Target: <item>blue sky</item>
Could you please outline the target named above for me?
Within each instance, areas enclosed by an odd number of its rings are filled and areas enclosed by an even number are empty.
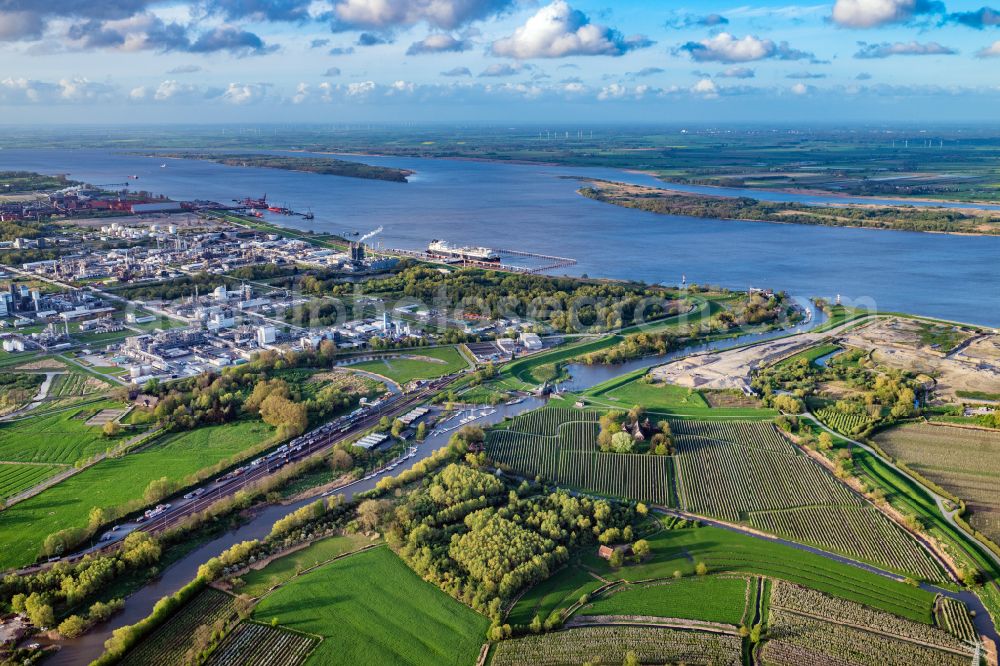
[[[828,0],[813,3],[749,2],[451,0],[0,0],[0,122],[20,123],[477,121],[822,122],[981,122],[1000,120],[1000,7],[957,0]]]

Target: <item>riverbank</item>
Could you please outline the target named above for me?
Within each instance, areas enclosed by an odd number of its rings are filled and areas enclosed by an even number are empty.
[[[596,201],[658,214],[746,222],[756,222],[923,232],[972,236],[1000,236],[1000,215],[987,210],[909,206],[887,206],[876,203],[860,204],[849,202],[832,205],[764,201],[747,197],[711,195],[589,178],[578,178],[587,185],[577,190],[579,195]]]

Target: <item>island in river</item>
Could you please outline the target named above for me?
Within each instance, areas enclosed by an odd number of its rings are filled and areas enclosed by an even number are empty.
[[[229,166],[269,168],[338,176],[405,183],[414,172],[409,170],[383,166],[378,166],[326,157],[304,157],[260,154],[183,153],[159,153],[158,156],[180,159],[192,159],[209,161]]]
[[[653,187],[595,179],[580,179],[588,185],[577,190],[582,196],[609,204],[661,214],[704,218],[830,226],[855,227],[946,233],[1000,235],[1000,216],[994,211],[966,209],[947,209],[909,205],[902,206],[862,205],[849,204],[820,206],[791,202],[765,201],[752,198],[694,194]]]

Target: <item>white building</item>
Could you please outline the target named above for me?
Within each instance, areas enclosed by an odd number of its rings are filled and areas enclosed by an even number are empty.
[[[276,341],[277,331],[274,326],[261,326],[256,329],[256,334],[258,345],[262,347],[272,344]]]
[[[534,351],[542,349],[543,345],[539,335],[532,333],[522,333],[520,336],[520,341],[524,348]]]

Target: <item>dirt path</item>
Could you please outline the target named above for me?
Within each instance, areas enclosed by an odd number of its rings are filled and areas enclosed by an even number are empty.
[[[738,629],[734,626],[720,623],[676,618],[668,618],[649,616],[613,616],[600,615],[596,616],[581,616],[574,617],[565,624],[566,628],[590,626],[641,626],[691,630],[738,636]]]

